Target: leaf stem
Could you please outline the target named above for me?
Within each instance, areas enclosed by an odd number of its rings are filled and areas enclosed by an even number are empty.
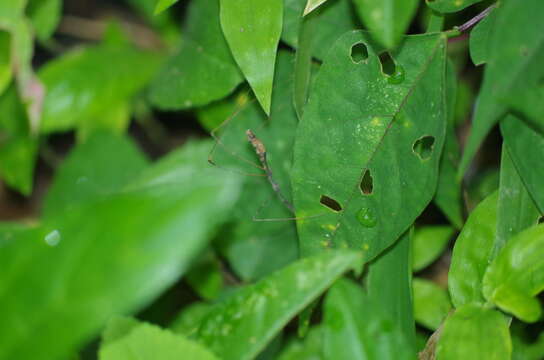
[[[491,11],[497,7],[497,6],[496,2],[488,7],[480,13],[463,24],[459,26],[455,27],[455,29],[462,33],[463,32],[469,29],[475,25],[487,16]]]

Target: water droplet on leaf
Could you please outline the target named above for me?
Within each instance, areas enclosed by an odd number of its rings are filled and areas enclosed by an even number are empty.
[[[364,207],[359,210],[359,211],[356,216],[358,221],[364,226],[370,228],[375,226],[377,222],[377,220],[373,210],[368,207]]]
[[[53,230],[45,236],[44,240],[47,245],[52,246],[57,246],[59,243],[61,239],[61,235],[59,231],[57,230]]]
[[[400,65],[396,63],[394,73],[390,75],[387,77],[387,81],[391,84],[399,84],[403,82],[405,78],[405,72],[404,68]]]

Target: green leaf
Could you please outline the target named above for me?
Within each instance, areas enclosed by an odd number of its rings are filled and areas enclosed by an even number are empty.
[[[100,346],[103,347],[112,343],[122,338],[128,334],[135,328],[141,324],[137,319],[131,317],[121,316],[115,316],[109,320],[106,326],[101,335],[101,339]]]
[[[38,150],[38,144],[37,139],[30,134],[30,130],[24,106],[21,102],[14,85],[0,96],[0,135],[0,176],[8,186],[18,191],[24,195],[29,195],[32,190],[34,168]]]
[[[327,0],[307,0],[307,1],[306,5],[304,9],[303,16],[305,16],[307,15],[318,7],[326,1]]]
[[[321,327],[317,326],[310,329],[305,338],[301,340],[297,339],[294,339],[284,347],[277,360],[323,360],[322,354],[323,332]]]
[[[157,15],[161,13],[179,1],[180,0],[158,0],[154,11],[154,14]]]
[[[125,336],[119,339],[101,347],[99,351],[99,360],[168,360],[178,358],[182,353],[185,358],[193,360],[217,360],[218,358],[201,345],[182,336],[150,324],[142,323],[132,328]]]
[[[188,306],[181,311],[176,317],[170,326],[170,327],[173,332],[185,335],[191,338],[197,332],[201,322],[208,313],[213,306],[209,304],[204,302],[197,302]]]
[[[208,251],[202,255],[202,257],[195,262],[186,276],[186,281],[202,299],[212,300],[217,298],[223,287],[223,277],[221,271],[220,261],[219,260],[212,251]]]
[[[498,192],[495,192],[484,200],[473,210],[455,243],[448,278],[448,286],[452,302],[457,309],[465,304],[476,303],[485,303],[482,293],[482,280],[492,254],[497,225],[497,212]]]
[[[505,245],[510,238],[526,228],[537,224],[540,214],[534,202],[525,188],[511,159],[506,146],[503,146],[501,160],[500,181],[497,211],[497,228],[492,257],[494,258],[497,254]]]
[[[215,100],[221,99],[233,91],[243,80],[242,76],[231,54],[222,32],[219,20],[219,0],[194,0],[189,3],[182,43],[178,51],[165,63],[152,83],[149,96],[152,104],[162,109],[182,109],[205,105]]]
[[[27,2],[27,0],[13,0],[9,1],[4,1],[0,2],[0,28],[7,29],[11,28],[14,24],[16,22],[23,16],[24,12]]]
[[[44,104],[41,132],[46,134],[51,132],[64,131],[76,128],[83,122],[92,121],[121,103],[130,99],[147,84],[157,67],[159,58],[154,54],[126,47],[101,45],[71,51],[51,61],[39,70],[38,74],[47,89]],[[111,127],[118,127],[115,123]]]
[[[220,0],[220,17],[222,29],[235,59],[266,114],[270,114],[274,68],[278,43],[282,32],[283,0]]]
[[[51,37],[60,21],[62,13],[62,0],[28,0],[27,12],[33,26],[37,38],[42,41],[47,40]]]
[[[353,0],[358,14],[363,22],[378,42],[388,49],[392,49],[399,44],[412,19],[416,12],[418,5],[418,0]]]
[[[0,95],[2,95],[10,83],[13,75],[11,61],[11,53],[10,49],[11,43],[11,39],[9,33],[4,31],[0,31]]]
[[[298,257],[298,246],[294,221],[289,220],[293,215],[280,200],[265,176],[254,150],[248,143],[246,130],[251,128],[266,147],[268,164],[272,172],[274,180],[279,186],[281,192],[287,200],[291,200],[291,191],[289,179],[294,139],[298,121],[293,105],[293,78],[294,60],[292,54],[280,50],[277,60],[274,89],[270,118],[268,119],[255,101],[247,103],[219,128],[217,134],[217,143],[211,154],[212,161],[220,167],[235,172],[258,176],[248,176],[240,199],[232,214],[235,222],[228,232],[219,241],[220,250],[240,277],[247,281],[255,280],[291,262]],[[279,221],[252,221],[254,219],[284,219]],[[247,256],[248,252],[254,255]]]
[[[435,261],[444,251],[455,231],[451,226],[438,225],[436,226],[426,226],[416,227],[416,228],[413,238],[413,259],[412,264],[414,272],[420,271]]]
[[[442,13],[446,13],[457,12],[471,5],[483,1],[481,0],[425,0],[427,5],[434,10]]]
[[[463,222],[463,210],[461,204],[461,185],[456,175],[460,154],[459,144],[455,132],[455,108],[457,104],[457,75],[451,61],[448,61],[446,72],[446,93],[448,117],[448,122],[444,148],[440,165],[437,188],[434,201],[448,219],[456,228],[461,229]]]
[[[544,157],[544,136],[534,130],[520,119],[513,116],[507,116],[501,123],[501,133],[504,139],[505,145],[523,183],[542,214],[544,214],[544,191],[542,186],[544,177],[544,169],[542,166],[542,160]]]
[[[380,310],[379,303],[375,304],[363,291],[360,286],[347,279],[340,279],[329,291],[325,300],[323,326],[324,337],[323,341],[324,353],[324,359],[385,359],[415,359],[415,351],[410,349],[409,345],[400,329],[393,320],[388,317],[388,312]]]
[[[469,304],[458,308],[454,314],[446,320],[436,348],[436,360],[478,359],[487,360],[507,360],[511,358],[512,346],[507,320],[500,312],[473,304]]]
[[[445,57],[444,39],[441,34],[407,37],[403,47],[392,55],[399,69],[403,69],[404,75],[397,77],[382,73],[377,53],[370,47],[367,32],[349,32],[339,39],[325,60],[318,74],[303,118],[297,130],[292,177],[294,199],[302,254],[306,255],[334,247],[351,247],[365,252],[368,261],[393,243],[413,222],[432,198],[436,187],[439,162],[445,134],[446,118],[444,95]],[[350,57],[350,51],[362,56],[368,51],[368,58],[357,63]]]
[[[417,323],[426,327],[432,330],[436,330],[448,314],[451,308],[451,303],[447,291],[430,281],[418,278],[413,278],[414,308],[414,316]]]
[[[66,357],[79,346],[90,340],[111,316],[140,310],[175,282],[209,241],[218,224],[222,222],[238,196],[240,183],[237,177],[218,175],[217,170],[206,166],[205,159],[210,142],[190,143],[147,170],[131,188],[103,199],[99,199],[43,221],[41,225],[28,231],[16,233],[17,238],[3,247],[0,256],[3,269],[0,275],[0,315],[3,320],[0,326],[0,359],[46,359]],[[198,175],[198,182],[192,174],[193,167]],[[166,163],[168,171],[162,169]]]
[[[145,157],[130,139],[109,133],[97,133],[82,144],[75,147],[56,172],[54,180],[44,200],[43,211],[46,217],[56,214],[61,214],[84,203],[92,202],[98,198],[102,198],[119,191],[128,183],[138,176],[147,166],[148,162]]]
[[[496,17],[496,11],[492,11],[483,19],[471,30],[470,35],[469,42],[470,50],[470,54],[472,62],[476,65],[481,65],[487,62],[488,56],[488,49],[491,35],[494,28]]]
[[[539,301],[534,297],[544,290],[544,259],[542,255],[542,249],[544,245],[544,225],[539,225],[530,228],[512,237],[487,269],[483,282],[483,291],[486,299],[505,311],[511,313],[523,321],[528,322],[534,322],[540,319],[542,311]]]
[[[253,285],[246,287],[212,308],[201,324],[197,337],[200,342],[211,349],[225,360],[238,360],[253,359],[280,330],[286,323],[327,288],[342,274],[360,262],[360,255],[354,252],[339,251],[325,253],[312,257],[302,259],[284,268]]]
[[[319,59],[323,59],[335,41],[339,37],[347,31],[357,29],[359,26],[354,16],[352,16],[352,8],[350,0],[336,0],[328,2],[315,11],[311,16],[316,18],[319,26],[315,26],[311,29],[313,40],[313,44],[319,44],[312,47],[312,55]],[[284,0],[284,16],[282,37],[282,41],[295,48],[298,48],[299,36],[302,24],[306,20],[301,16],[304,8],[304,0]]]
[[[544,70],[541,65],[544,54],[544,21],[535,21],[535,14],[544,14],[544,2],[540,0],[528,0],[524,1],[503,1],[496,10],[496,18],[488,49],[488,60],[484,74],[484,78],[473,119],[472,126],[462,158],[458,173],[459,177],[464,174],[481,143],[490,130],[506,112],[508,108],[501,102],[511,97],[524,96],[524,92],[516,91],[525,87],[527,83],[533,82],[542,77]],[[542,119],[538,122],[542,125]],[[530,24],[530,29],[526,28]]]
[[[415,326],[413,310],[412,293],[412,284],[411,247],[413,231],[409,228],[391,247],[386,250],[370,263],[369,262],[368,267],[365,284],[366,293],[370,302],[367,306],[368,313],[377,312],[387,313],[389,317],[397,326],[403,335],[406,342],[405,346],[415,352]]]

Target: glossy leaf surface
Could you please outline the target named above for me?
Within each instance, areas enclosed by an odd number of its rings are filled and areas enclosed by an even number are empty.
[[[492,254],[496,233],[498,193],[495,192],[480,203],[471,213],[467,221],[455,243],[448,278],[448,285],[452,303],[458,308],[463,305],[473,303],[485,303],[482,293],[482,280]]]
[[[321,67],[303,117],[297,130],[292,177],[294,199],[302,254],[306,255],[330,248],[349,247],[363,250],[369,260],[394,242],[411,224],[432,198],[437,183],[438,167],[445,134],[446,118],[444,95],[445,51],[444,38],[440,35],[408,36],[399,52],[392,54],[398,67],[405,71],[401,77],[386,76],[380,69],[380,62],[368,39],[367,32],[348,32],[338,40]],[[357,63],[349,56],[353,46],[365,47],[369,57]],[[333,199],[338,205],[326,204]]]
[[[230,50],[222,32],[219,19],[219,0],[196,0],[190,2],[188,9],[183,36],[179,50],[167,60],[152,83],[149,95],[152,103],[162,109],[181,109],[204,105],[224,97],[233,91],[244,80],[231,54]]]
[[[197,335],[198,340],[226,360],[242,360],[254,358],[281,329],[287,322],[332,284],[336,279],[349,269],[354,268],[361,260],[360,255],[354,252],[336,251],[302,259],[282,269],[254,284],[240,290],[222,302],[213,307],[202,322]],[[248,339],[240,342],[239,339]]]
[[[542,311],[539,301],[534,297],[544,290],[544,258],[541,252],[544,245],[544,225],[538,225],[528,229],[511,238],[486,271],[483,284],[483,289],[486,299],[505,311],[511,313],[525,322],[534,322],[540,319]]]
[[[417,9],[418,4],[418,0],[353,0],[359,16],[368,29],[379,43],[388,49],[393,49],[401,40],[402,36],[407,29]]]
[[[459,170],[459,175],[464,174],[467,169],[479,146],[491,129],[506,112],[508,108],[502,103],[507,99],[516,95],[516,89],[528,82],[534,81],[544,75],[544,70],[541,65],[544,54],[544,21],[534,21],[534,14],[544,14],[544,2],[537,0],[528,0],[526,1],[505,1],[495,10],[496,16],[493,33],[489,41],[488,60],[484,74],[484,78],[473,119],[471,131],[464,151]],[[527,31],[525,26],[531,23],[531,30]]]
[[[283,0],[220,0],[220,16],[223,32],[235,59],[265,112],[268,116],[270,112],[275,61],[278,43],[282,32],[283,10]]]
[[[498,311],[491,309],[487,309],[478,305],[470,304],[458,308],[453,315],[446,319],[436,350],[436,360],[481,359],[507,360],[511,358],[512,347],[507,319]]]

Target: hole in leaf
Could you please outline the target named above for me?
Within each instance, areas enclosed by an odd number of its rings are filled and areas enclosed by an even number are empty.
[[[540,216],[537,223],[539,224],[543,224],[544,222],[544,215],[542,216]]]
[[[351,47],[351,51],[350,54],[351,58],[354,63],[359,63],[363,62],[368,59],[368,51],[367,46],[363,43],[356,43]]]
[[[383,73],[390,76],[394,74],[396,69],[396,65],[389,52],[384,52],[379,55],[380,63],[381,61],[382,71]]]
[[[369,169],[366,169],[363,175],[362,179],[360,183],[360,189],[363,195],[368,195],[372,194],[373,190],[373,179],[370,173]]]
[[[325,195],[321,195],[320,202],[320,203],[333,211],[337,212],[342,211],[342,208],[340,204],[335,200]]]
[[[427,135],[420,138],[415,141],[412,147],[413,152],[423,160],[425,160],[431,157],[433,150],[433,149],[435,138],[432,136]]]

